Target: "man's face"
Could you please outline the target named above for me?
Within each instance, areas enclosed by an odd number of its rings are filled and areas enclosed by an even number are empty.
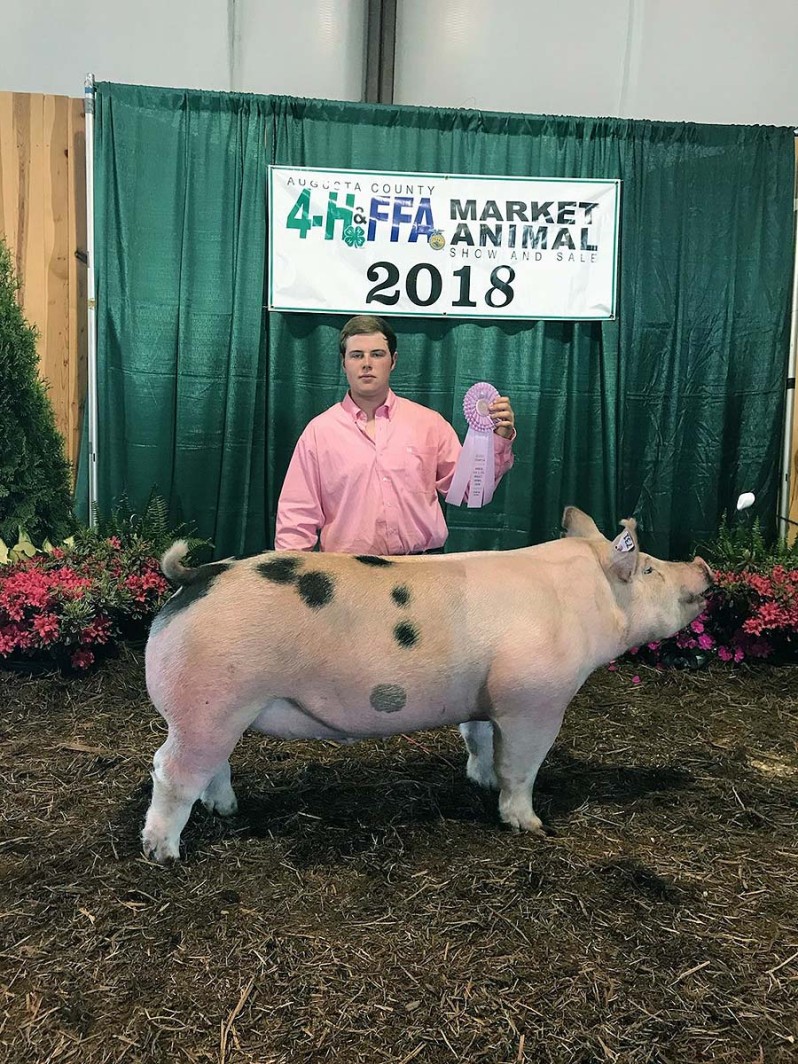
[[[383,400],[388,391],[390,374],[395,363],[395,357],[390,354],[386,337],[381,333],[351,335],[347,340],[343,361],[343,365],[353,400]]]

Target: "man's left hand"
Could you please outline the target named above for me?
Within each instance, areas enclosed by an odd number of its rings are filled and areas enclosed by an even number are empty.
[[[515,436],[514,423],[514,413],[508,397],[504,396],[499,396],[489,406],[489,412],[494,422],[494,432],[506,439],[511,439]]]

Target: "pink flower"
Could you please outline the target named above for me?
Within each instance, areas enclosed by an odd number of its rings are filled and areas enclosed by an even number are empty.
[[[111,623],[110,618],[99,614],[92,622],[84,628],[81,634],[81,643],[87,645],[92,643],[101,644],[105,644],[108,640],[111,633]]]
[[[637,685],[641,684],[641,679],[639,675],[634,675],[631,679],[632,684]]]
[[[695,619],[690,626],[691,630],[697,634],[703,633],[705,629],[704,624],[700,618]]]
[[[48,614],[41,614],[33,618],[33,626],[40,638],[42,644],[46,645],[55,641],[58,637],[60,633],[60,625],[58,617],[54,614],[50,613]]]
[[[16,635],[16,649],[23,650],[34,649],[34,633],[29,629],[25,629],[18,627]]]
[[[143,556],[139,548],[127,552],[118,537],[110,537],[107,541],[98,543],[94,550],[84,545],[59,549],[0,567],[0,657],[36,652],[61,660],[65,651],[76,669],[84,670],[96,661],[97,649],[117,637],[126,620],[141,621],[154,611],[168,587],[154,557]]]
[[[718,657],[723,661],[728,662],[732,660],[734,656],[732,652],[728,647],[724,646],[720,646],[717,651]]]
[[[698,639],[698,645],[701,649],[708,650],[714,646],[715,642],[712,636],[707,633],[701,634]]]
[[[91,651],[78,649],[71,654],[71,662],[73,666],[78,669],[87,669],[94,661],[94,655]]]
[[[5,656],[9,655],[16,648],[16,629],[14,625],[5,625],[0,628],[0,655]]]
[[[607,666],[608,670],[612,672],[617,671],[618,667],[615,661],[611,661]]]
[[[771,655],[773,650],[772,646],[766,639],[756,639],[748,642],[745,649],[749,657],[760,658],[765,658]]]

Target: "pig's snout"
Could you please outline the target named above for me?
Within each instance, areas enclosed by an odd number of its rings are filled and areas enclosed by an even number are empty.
[[[706,561],[700,556],[696,555],[693,561],[694,565],[698,566],[703,573],[707,581],[709,587],[713,586],[715,582],[715,575],[713,571]]]
[[[683,601],[692,604],[699,604],[703,605],[709,590],[713,587],[715,580],[714,572],[705,560],[699,556],[695,556],[692,562],[688,563],[691,571],[691,576],[688,580],[682,596]]]

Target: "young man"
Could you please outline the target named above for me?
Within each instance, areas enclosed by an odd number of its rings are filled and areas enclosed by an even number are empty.
[[[438,413],[394,394],[389,383],[397,358],[396,336],[388,323],[381,318],[360,315],[349,320],[340,333],[340,354],[349,389],[343,400],[312,420],[298,441],[287,472],[278,504],[275,544],[277,550],[313,550],[319,537],[321,551],[381,555],[417,554],[442,547],[448,534],[438,496],[447,493],[462,446],[453,428]],[[497,398],[489,407],[495,424],[495,481],[513,465],[514,414],[508,397]]]

